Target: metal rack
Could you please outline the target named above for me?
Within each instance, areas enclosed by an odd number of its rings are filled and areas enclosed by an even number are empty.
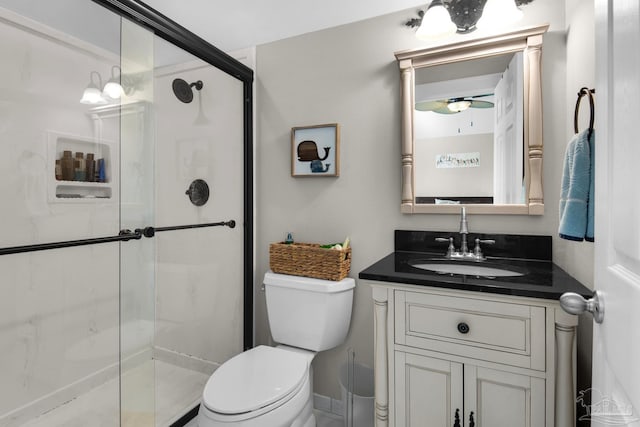
[[[578,97],[576,103],[574,115],[574,130],[576,134],[579,132],[578,125],[578,119],[580,104],[581,101],[584,96],[588,96],[590,104],[590,112],[589,131],[588,138],[590,138],[593,132],[594,128],[594,120],[595,112],[594,99],[593,94],[595,94],[595,89],[590,89],[586,87],[582,87],[578,93]]]
[[[142,229],[138,228],[133,231],[126,229],[120,230],[119,235],[105,237],[64,241],[48,243],[0,248],[0,255],[6,255],[55,249],[106,243],[134,240],[140,240],[143,236],[149,238],[153,237],[156,232],[179,230],[208,227],[223,226],[234,228],[237,223],[233,220],[219,222],[161,227],[146,227]]]

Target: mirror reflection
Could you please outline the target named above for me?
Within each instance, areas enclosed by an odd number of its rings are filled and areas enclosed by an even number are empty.
[[[520,51],[462,62],[457,62],[416,69],[415,74],[414,144],[415,190],[415,204],[525,204],[523,146],[523,53]]]
[[[540,215],[544,213],[542,161],[543,147],[541,59],[543,36],[549,26],[545,24],[516,30],[482,38],[464,40],[394,53],[400,69],[402,101],[401,128],[401,162],[402,172],[401,213],[458,213],[462,203],[469,213]]]

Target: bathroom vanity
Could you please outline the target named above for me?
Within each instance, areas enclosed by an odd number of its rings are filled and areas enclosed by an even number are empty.
[[[375,315],[375,412],[376,426],[518,426],[571,426],[575,425],[576,316],[565,313],[557,301],[563,292],[576,292],[588,298],[591,294],[589,290],[551,262],[551,236],[530,236],[469,234],[470,240],[491,238],[496,243],[483,248],[487,260],[473,262],[444,259],[448,238],[455,233],[396,230],[396,251],[359,273],[360,282],[372,285]],[[425,264],[467,266],[467,275],[422,269]],[[490,276],[491,270],[472,270],[489,262],[497,276]],[[515,274],[500,277],[501,272]]]

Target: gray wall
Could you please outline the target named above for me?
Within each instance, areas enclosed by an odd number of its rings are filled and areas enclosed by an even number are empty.
[[[494,133],[483,133],[473,135],[460,135],[428,139],[416,140],[414,151],[414,162],[415,186],[416,196],[446,197],[450,196],[493,197],[494,157]],[[437,167],[435,158],[439,155],[454,154],[456,153],[479,153],[479,164],[474,167],[457,167],[453,168]],[[464,182],[466,184],[461,187],[460,182]]]
[[[262,277],[268,268],[268,244],[284,239],[286,232],[292,232],[295,240],[303,242],[334,242],[350,235],[353,247],[351,277],[393,250],[393,229],[410,229],[456,231],[459,219],[453,215],[404,215],[400,213],[400,92],[398,67],[393,52],[423,46],[403,24],[415,11],[402,12],[258,46],[257,51],[256,228],[256,343],[271,343],[261,285]],[[559,190],[564,152],[572,124],[567,93],[578,89],[566,89],[567,59],[565,24],[565,3],[555,0],[538,0],[524,7],[525,18],[522,26],[551,22],[550,32],[546,34],[543,61],[545,215],[536,217],[520,216],[475,215],[468,218],[471,231],[510,233],[557,235]],[[340,178],[291,178],[290,173],[290,127],[339,122],[341,129]],[[355,350],[357,360],[369,366],[373,364],[373,313],[370,287],[357,284],[350,333],[344,345],[318,355],[314,361],[316,393],[339,397],[337,372],[349,347]],[[592,249],[554,239],[554,261],[587,286],[593,286]],[[570,49],[583,51],[578,38]]]
[[[573,115],[579,89],[584,86],[591,88],[595,88],[595,46],[594,23],[594,7],[593,2],[580,0],[567,0],[566,4],[567,16],[567,77],[566,98],[567,124],[564,129],[568,139],[573,133]],[[590,387],[591,369],[592,319],[590,315],[582,315],[580,319],[578,334],[578,355],[577,390],[585,390]],[[559,263],[577,266],[583,266],[584,270],[592,274],[593,268],[589,263],[593,262],[594,252],[593,243],[584,242],[580,243],[559,240],[554,248],[555,257]],[[579,129],[588,128],[589,116],[589,103],[587,98],[583,98],[580,108]],[[579,416],[585,408],[581,405],[577,405]],[[585,284],[593,289],[593,278]],[[588,421],[582,421],[583,425],[588,425]]]

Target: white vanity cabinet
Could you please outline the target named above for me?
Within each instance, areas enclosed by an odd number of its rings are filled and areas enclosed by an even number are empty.
[[[395,423],[391,425],[412,427],[423,426],[453,426],[455,413],[459,410],[460,426],[469,426],[472,418],[476,426],[532,426],[545,426],[545,379],[478,366],[471,363],[461,363],[404,352],[395,351],[394,371]]]
[[[376,427],[454,426],[457,409],[461,427],[565,427],[575,425],[574,407],[575,333],[577,318],[562,311],[557,301],[373,281],[365,281],[372,286],[375,311],[375,339]]]

